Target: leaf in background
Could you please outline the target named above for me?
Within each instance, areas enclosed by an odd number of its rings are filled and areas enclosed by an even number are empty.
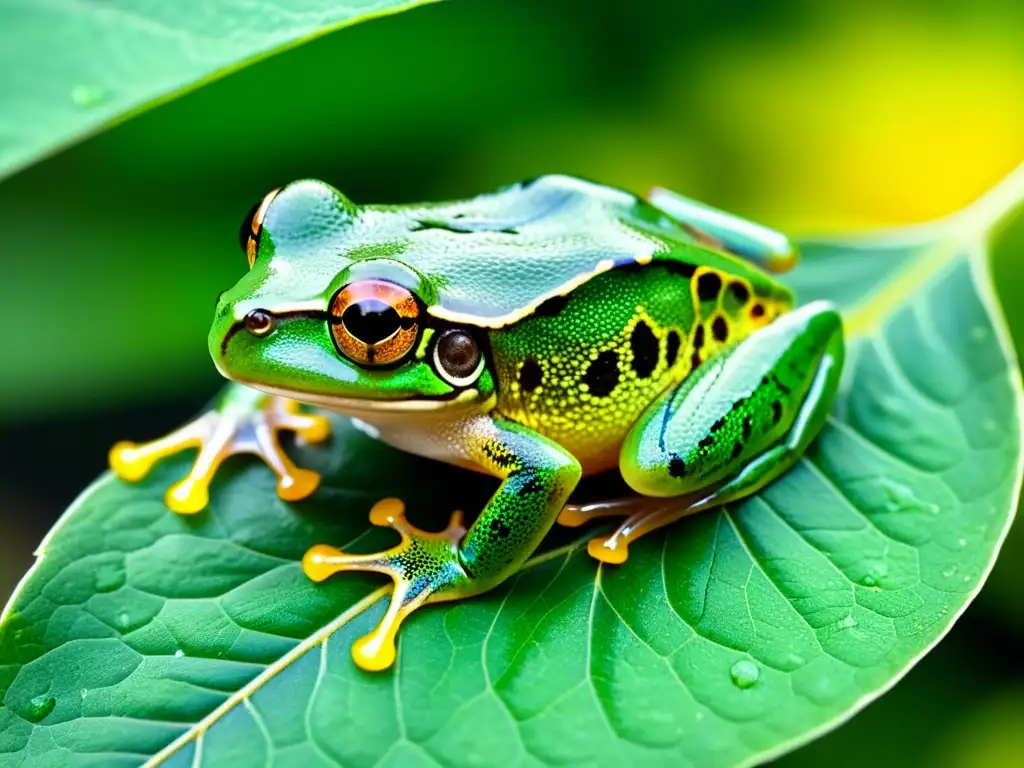
[[[144,114],[0,183],[0,231],[3,236],[4,271],[0,286],[0,326],[21,329],[4,337],[4,365],[0,375],[0,425],[72,417],[90,409],[112,410],[132,401],[153,403],[186,393],[199,400],[217,384],[205,342],[215,297],[247,269],[236,239],[245,212],[270,189],[297,178],[313,176],[335,183],[359,203],[464,196],[499,182],[463,172],[465,150],[489,126],[570,100],[589,64],[542,13],[526,13],[517,0],[486,3],[441,3],[327,36],[263,61]],[[358,71],[325,99],[318,78]],[[423,84],[444,83],[444,87],[409,88],[410,69]],[[38,354],[59,339],[60,354]],[[70,308],[89,322],[66,322]],[[521,52],[533,45],[539,49],[524,61]]]
[[[217,485],[210,511],[196,518],[176,517],[161,505],[162,490],[185,466],[172,461],[139,487],[103,478],[75,504],[42,547],[40,560],[8,607],[0,631],[0,764],[135,764],[155,755],[167,765],[298,764],[470,764],[687,762],[702,765],[746,765],[771,758],[842,722],[893,684],[942,637],[982,586],[1012,520],[1021,478],[1020,378],[989,284],[985,248],[988,232],[1022,197],[1024,168],[974,207],[938,224],[856,239],[808,242],[793,281],[803,300],[832,297],[845,312],[849,351],[843,387],[832,418],[805,460],[749,501],[684,520],[637,543],[622,568],[598,567],[576,543],[548,549],[505,586],[472,600],[427,608],[410,620],[401,634],[398,665],[385,673],[363,674],[351,661],[350,646],[383,612],[385,590],[366,577],[342,577],[317,587],[303,578],[298,560],[309,545],[323,541],[370,552],[386,533],[368,527],[364,516],[377,497],[399,494],[438,528],[452,508],[480,505],[486,480],[393,452],[338,422],[335,453],[304,456],[327,473],[324,487],[311,502],[289,507],[276,499],[270,474],[256,464],[234,461]]]
[[[68,0],[11,0],[0,8],[0,102],[4,108],[0,123],[0,179],[77,139],[278,51],[359,21],[404,10],[433,0],[223,0],[217,3],[192,0],[164,3],[131,0],[115,3],[87,3]]]

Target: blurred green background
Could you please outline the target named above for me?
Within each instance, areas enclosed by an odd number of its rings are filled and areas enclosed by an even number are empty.
[[[41,537],[78,491],[105,467],[106,448],[119,438],[152,438],[193,414],[219,385],[204,344],[213,301],[246,267],[236,237],[242,215],[268,189],[300,176],[317,176],[333,183],[358,202],[396,202],[464,196],[545,172],[564,171],[637,191],[661,184],[795,234],[866,228],[930,219],[964,206],[1024,160],[1024,6],[1017,0],[909,0],[845,3],[822,0],[646,0],[627,4],[601,0],[458,0],[355,26],[253,66],[107,132],[0,184],[0,349],[0,492],[4,533],[0,541],[0,597],[7,598]],[[1019,651],[1024,638],[1024,532],[1018,524],[986,589],[948,638],[890,694],[842,729],[781,761],[784,766],[850,765],[1003,766],[1024,764],[1024,662]],[[994,258],[996,279],[1019,349],[1024,342],[1024,224],[1024,219],[1002,236]]]

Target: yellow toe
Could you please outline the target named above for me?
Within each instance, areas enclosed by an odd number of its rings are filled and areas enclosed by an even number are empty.
[[[367,671],[381,671],[393,665],[396,657],[396,648],[392,633],[379,633],[375,632],[362,638],[354,643],[352,647],[353,659],[357,666]]]
[[[302,561],[302,567],[306,576],[315,582],[322,582],[334,574],[337,570],[332,561],[335,561],[344,554],[339,549],[326,545],[315,545],[306,552]]]
[[[290,475],[280,478],[277,487],[279,497],[283,500],[293,502],[306,498],[314,493],[320,483],[320,475],[315,471],[300,469],[295,469]]]
[[[154,462],[152,458],[140,455],[138,445],[128,441],[123,441],[114,445],[109,452],[108,457],[110,467],[119,478],[131,482],[135,482],[142,479],[152,467]]]
[[[165,502],[172,511],[181,514],[194,514],[203,510],[209,504],[209,497],[208,490],[205,484],[197,482],[190,478],[186,478],[169,489],[165,497]]]
[[[607,541],[604,539],[593,539],[588,542],[588,554],[595,559],[603,563],[616,565],[624,563],[628,558],[628,548],[624,543],[620,543],[614,548],[607,546]]]
[[[558,524],[567,527],[579,527],[590,521],[593,518],[582,513],[577,506],[567,505],[560,513],[557,519]]]
[[[405,507],[404,503],[398,498],[389,497],[380,500],[374,504],[369,514],[370,521],[373,525],[385,527],[394,525],[395,522],[403,520]]]
[[[308,443],[319,443],[325,441],[330,435],[330,422],[326,417],[315,415],[309,415],[309,424],[297,429],[297,433]]]

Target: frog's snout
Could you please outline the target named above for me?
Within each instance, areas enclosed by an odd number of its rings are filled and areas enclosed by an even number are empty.
[[[222,373],[224,372],[223,364],[227,353],[228,345],[232,337],[240,331],[245,332],[245,326],[236,321],[234,303],[228,299],[229,291],[222,291],[217,298],[214,316],[208,336],[208,349],[215,363]],[[260,324],[254,321],[253,325],[258,328]]]

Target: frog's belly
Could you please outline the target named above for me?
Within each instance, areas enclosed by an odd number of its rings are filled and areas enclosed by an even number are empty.
[[[624,389],[624,397],[599,399],[585,396],[564,404],[555,400],[554,407],[547,407],[543,401],[531,403],[522,398],[508,397],[499,406],[502,416],[532,429],[562,446],[580,462],[584,475],[591,475],[618,467],[621,445],[636,421],[663,384],[660,380],[641,393]]]
[[[618,468],[620,449],[630,426],[592,424],[581,429],[579,424],[567,425],[562,428],[555,426],[536,430],[561,445],[579,461],[585,476]]]
[[[350,413],[354,424],[363,431],[397,449],[436,460],[480,471],[484,471],[473,459],[473,447],[481,439],[493,434],[492,415],[478,412],[461,414],[454,418],[436,418],[427,420],[403,418],[383,418],[380,414]],[[619,429],[593,429],[581,430],[566,423],[564,429],[559,430],[556,425],[550,425],[541,432],[562,446],[580,461],[584,474],[592,474],[618,467],[619,448],[627,430]]]
[[[362,431],[399,450],[443,462],[482,471],[471,459],[471,437],[484,426],[480,422],[488,417],[477,414],[466,414],[452,419],[438,418],[426,420],[383,418],[376,414],[350,414],[354,425]]]

